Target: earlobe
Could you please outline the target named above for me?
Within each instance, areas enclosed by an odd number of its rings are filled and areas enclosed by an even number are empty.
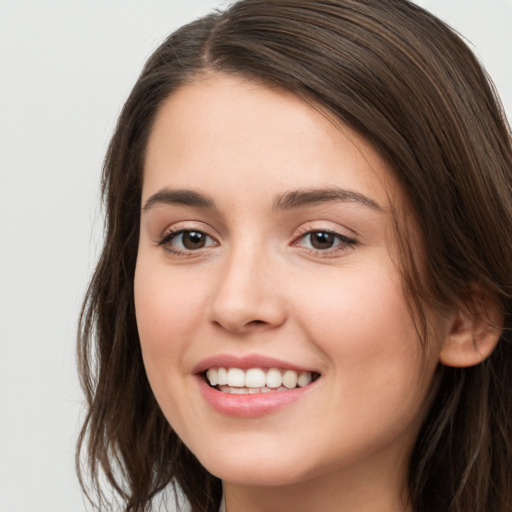
[[[442,346],[440,354],[440,362],[446,366],[457,367],[468,367],[477,365],[489,357],[495,348],[502,333],[503,317],[497,304],[489,299],[485,304],[480,303],[481,311],[473,311],[463,305],[454,315],[449,332]]]

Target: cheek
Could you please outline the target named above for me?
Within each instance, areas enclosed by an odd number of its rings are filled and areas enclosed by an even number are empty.
[[[309,337],[326,356],[329,378],[325,381],[326,395],[331,397],[331,403],[339,405],[322,412],[326,424],[335,425],[331,439],[336,438],[338,431],[351,432],[351,446],[364,448],[370,440],[381,442],[390,442],[396,438],[408,439],[411,446],[426,412],[436,364],[435,352],[427,353],[423,349],[402,294],[400,284],[385,275],[372,273],[369,268],[367,272],[354,273],[344,279],[344,287],[332,287],[321,299],[317,296],[303,302],[304,311],[310,311],[309,322],[303,326],[308,332]]]
[[[399,395],[406,396],[409,389],[413,401],[423,396],[435,363],[435,356],[424,352],[406,304],[396,270],[374,265],[366,267],[340,269],[337,275],[323,281],[316,276],[315,286],[309,286],[305,283],[300,304],[303,329],[308,332],[309,337],[326,355],[336,380],[335,385],[341,390],[367,390],[380,395],[385,391],[390,398],[403,399]]]
[[[402,337],[406,332],[415,336],[415,329],[405,302],[398,279],[388,270],[380,267],[367,265],[359,267],[352,266],[321,275],[317,274],[313,276],[313,282],[309,282],[306,275],[301,281],[301,303],[305,313],[301,315],[304,320],[310,320],[320,329],[330,333],[329,338],[336,337],[343,339],[350,333],[358,338],[368,336],[368,341],[375,347],[380,345],[379,339],[393,337]]]
[[[170,364],[179,364],[180,356],[186,348],[191,335],[192,326],[197,325],[205,310],[202,304],[203,298],[198,288],[189,285],[187,278],[177,273],[170,273],[165,267],[142,255],[138,260],[135,274],[134,287],[136,318],[144,361],[149,379],[153,380],[158,372],[167,373],[166,369]]]

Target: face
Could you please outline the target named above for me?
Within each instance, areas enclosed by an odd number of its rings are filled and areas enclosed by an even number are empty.
[[[384,474],[396,479],[398,468],[404,468],[424,414],[439,351],[435,342],[422,349],[402,293],[399,275],[392,256],[395,246],[390,200],[400,207],[400,192],[383,160],[364,140],[346,127],[337,127],[320,112],[289,93],[218,74],[185,86],[172,95],[160,110],[148,143],[144,174],[140,239],[135,279],[136,314],[145,367],[152,389],[167,419],[183,441],[210,472],[231,484],[290,485],[329,475]],[[439,321],[434,330],[441,332],[444,327]]]

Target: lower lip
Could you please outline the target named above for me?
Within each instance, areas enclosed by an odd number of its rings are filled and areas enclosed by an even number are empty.
[[[245,394],[233,394],[222,392],[209,386],[202,377],[198,377],[200,389],[203,396],[209,404],[216,410],[224,415],[243,418],[257,417],[266,415],[279,410],[299,400],[307,394],[314,386],[316,381],[302,388],[296,388],[285,391],[274,391],[265,393]]]

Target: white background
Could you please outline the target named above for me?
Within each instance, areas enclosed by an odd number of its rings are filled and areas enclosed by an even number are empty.
[[[228,3],[217,0],[120,1],[78,0],[47,1],[0,0],[0,512],[82,512],[85,508],[74,473],[74,446],[80,420],[82,396],[78,386],[75,365],[75,333],[80,303],[100,247],[101,213],[98,203],[99,176],[104,153],[118,113],[146,58],[169,31],[217,6]],[[418,0],[419,4],[439,15],[470,40],[496,84],[511,119],[512,105],[512,0]]]

